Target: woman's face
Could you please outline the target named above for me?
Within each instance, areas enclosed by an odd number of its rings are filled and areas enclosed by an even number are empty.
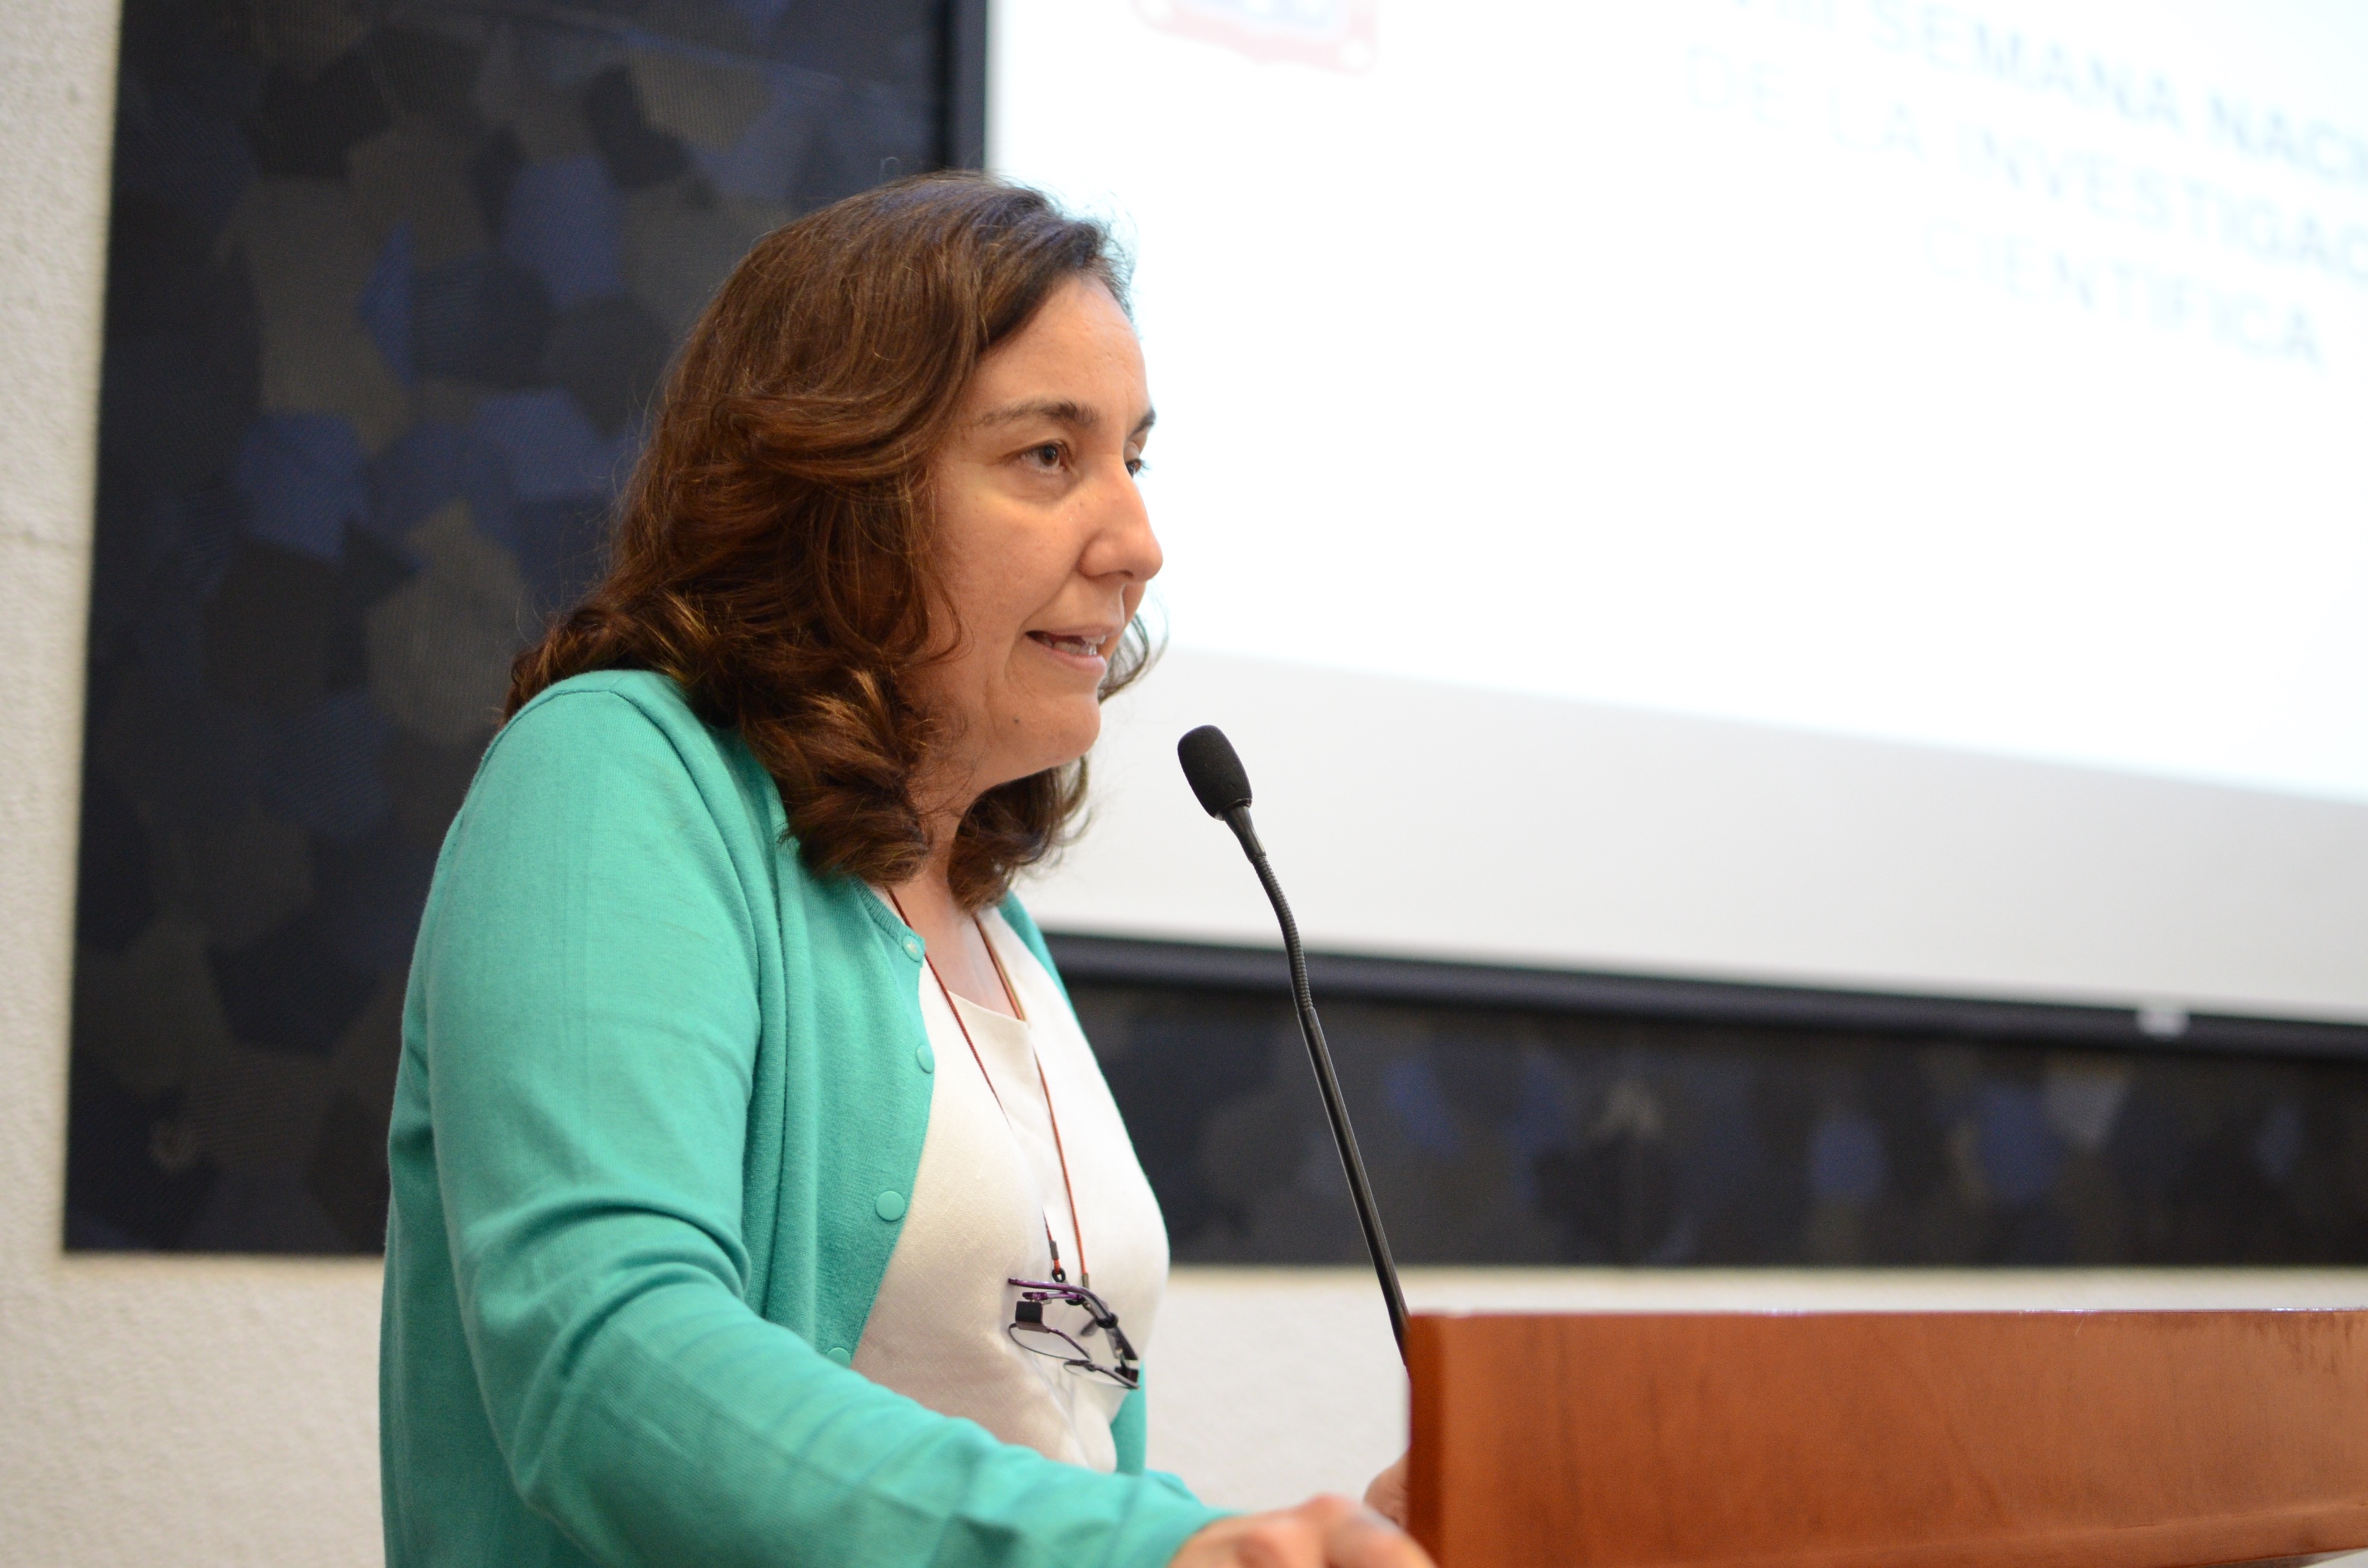
[[[1100,725],[1098,690],[1123,631],[1163,560],[1134,478],[1153,418],[1138,341],[1125,313],[1099,281],[1074,277],[1051,296],[1025,327],[987,352],[973,376],[932,476],[944,581],[959,619],[960,645],[924,677],[924,701],[951,729],[950,775],[937,781],[963,797],[1074,760],[1093,744]]]

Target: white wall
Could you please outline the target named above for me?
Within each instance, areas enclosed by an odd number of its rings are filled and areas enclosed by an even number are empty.
[[[113,1563],[335,1564],[376,1561],[373,1392],[377,1266],[369,1261],[282,1264],[211,1259],[65,1258],[61,1253],[70,940],[100,307],[115,50],[114,8],[86,0],[19,0],[0,9],[0,661],[13,698],[0,760],[0,1561],[32,1568],[100,1568]]]
[[[66,1256],[60,1251],[74,834],[108,148],[112,97],[114,16],[90,0],[19,0],[0,9],[0,662],[15,700],[0,754],[0,1561],[15,1568],[334,1568],[379,1561],[374,1392],[379,1269],[375,1261]],[[1321,1487],[1353,1490],[1400,1445],[1404,1397],[1372,1286],[1355,1270],[1187,1273],[1179,1278],[1157,1344],[1154,1457],[1229,1504],[1277,1502]],[[1417,1303],[1567,1305],[2037,1302],[2100,1300],[2368,1304],[2368,1275],[1822,1278],[1555,1274],[1414,1276]]]

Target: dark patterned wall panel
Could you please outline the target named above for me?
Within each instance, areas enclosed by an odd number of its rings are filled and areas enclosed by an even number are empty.
[[[2204,1055],[2170,1050],[2100,1051],[1600,1019],[1535,1012],[1356,1003],[1325,1007],[1326,1025],[1395,1252],[1404,1264],[1578,1264],[1716,1266],[2356,1265],[2368,1262],[2368,1063]],[[1095,983],[1071,987],[1162,1202],[1179,1263],[1359,1262],[1362,1245],[1292,1011],[1278,996]]]
[[[591,0],[575,5],[440,0],[129,0],[124,19],[108,300],[79,905],[67,1239],[81,1247],[330,1251],[376,1248],[383,1235],[383,1140],[407,956],[437,846],[495,721],[512,653],[598,567],[601,524],[672,347],[751,240],[791,215],[895,174],[935,166],[968,132],[949,119],[950,87],[985,68],[951,47],[976,9],[936,0]]]

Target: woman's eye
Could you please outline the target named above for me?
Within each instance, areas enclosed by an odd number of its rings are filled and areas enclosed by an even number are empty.
[[[1126,469],[1131,476],[1140,476],[1146,469],[1146,460],[1140,457],[1127,459]]]
[[[1064,456],[1063,448],[1058,443],[1047,443],[1029,450],[1027,455],[1030,460],[1044,468],[1059,468]]]

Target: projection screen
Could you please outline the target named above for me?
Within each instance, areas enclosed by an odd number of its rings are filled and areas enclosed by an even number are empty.
[[[1259,819],[1314,942],[1343,951],[1956,994],[2368,1021],[2368,12],[2337,3],[1925,5],[1896,0],[1553,5],[1491,0],[1000,0],[992,9],[989,163],[1115,223],[1138,257],[1134,303],[1161,417],[1144,483],[1169,559],[1155,595],[1170,645],[1163,668],[1109,710],[1096,828],[1029,893],[1048,927],[1202,940],[1270,942],[1269,918],[1226,835],[1192,806],[1169,748],[1190,723],[1225,724],[1259,786]]]

